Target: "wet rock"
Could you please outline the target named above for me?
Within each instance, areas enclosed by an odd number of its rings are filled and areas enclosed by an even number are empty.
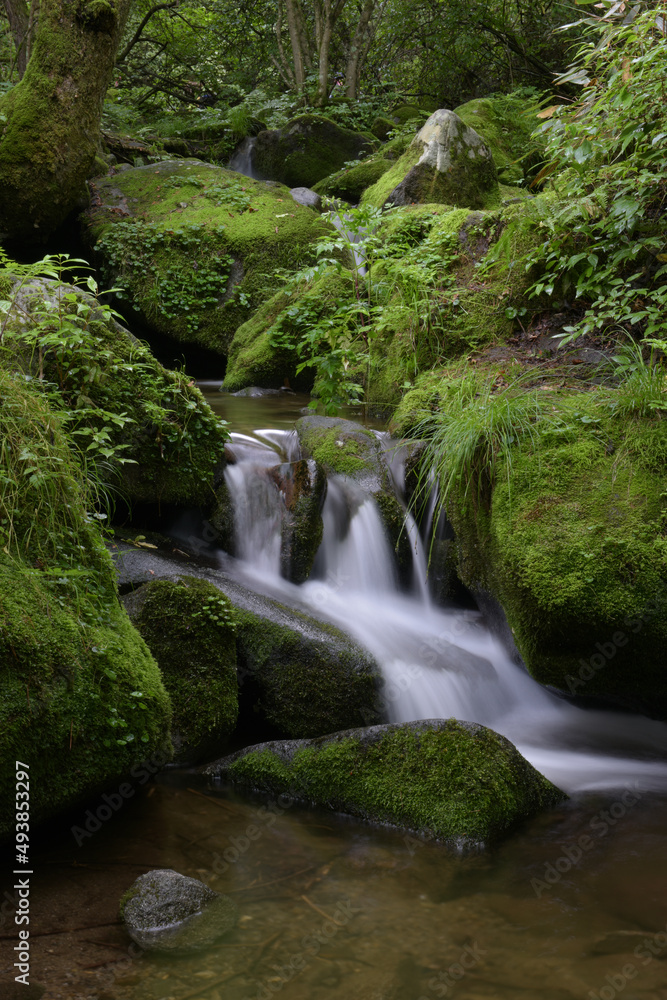
[[[143,950],[166,952],[189,952],[207,948],[236,925],[238,918],[238,909],[233,900],[210,889],[202,882],[182,875],[170,869],[149,871],[136,880],[121,900],[120,914],[129,935]]]
[[[460,848],[486,845],[506,835],[519,822],[563,800],[566,796],[528,763],[510,741],[484,726],[456,720],[433,719],[416,722],[377,726],[340,732],[314,740],[276,741],[249,747],[212,764],[205,773],[274,794],[289,793],[294,797],[369,820],[417,831],[424,839],[439,838]]]
[[[322,467],[313,460],[304,460],[283,464],[270,470],[270,475],[279,489],[284,507],[281,536],[281,571],[283,576],[295,583],[303,583],[310,574],[315,556],[321,542],[323,533],[322,510],[327,488],[327,477]]]
[[[320,735],[359,724],[381,722],[384,718],[378,697],[382,678],[380,669],[371,656],[341,631],[321,617],[312,609],[289,608],[284,602],[283,586],[267,587],[271,595],[256,593],[223,571],[171,559],[158,551],[148,551],[120,543],[112,550],[120,587],[125,589],[158,579],[179,579],[185,574],[208,580],[227,596],[235,608],[237,659],[237,676],[239,687],[239,724],[260,738],[275,734],[297,738]]]
[[[347,420],[312,415],[300,418],[295,425],[303,456],[315,458],[328,473],[347,476],[359,485],[365,492],[373,494],[380,490],[392,491],[390,475],[382,456],[382,450],[375,434],[357,423]]]

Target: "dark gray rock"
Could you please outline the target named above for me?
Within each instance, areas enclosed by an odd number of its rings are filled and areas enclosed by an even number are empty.
[[[281,533],[281,571],[283,576],[294,583],[303,583],[309,576],[323,535],[322,509],[327,490],[327,477],[322,467],[312,459],[305,459],[295,462],[285,463],[270,470],[269,474],[278,487],[284,508]]]
[[[151,871],[139,877],[121,899],[120,914],[130,937],[144,950],[166,952],[189,952],[207,948],[236,925],[238,918],[238,908],[232,899],[215,892],[199,881],[182,875],[170,869]]]

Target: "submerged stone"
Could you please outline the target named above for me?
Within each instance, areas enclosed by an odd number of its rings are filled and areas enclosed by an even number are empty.
[[[272,794],[290,793],[295,798],[378,823],[388,824],[414,831],[425,839],[438,838],[460,847],[486,846],[506,835],[517,824],[567,797],[526,761],[509,740],[483,725],[455,720],[430,719],[417,722],[383,725],[340,732],[314,740],[276,741],[249,747],[210,765],[205,773]]]
[[[163,952],[191,952],[207,948],[236,925],[238,918],[238,908],[232,899],[213,891],[201,881],[184,876],[170,869],[151,871],[139,877],[121,899],[120,914],[130,937],[144,950]]]

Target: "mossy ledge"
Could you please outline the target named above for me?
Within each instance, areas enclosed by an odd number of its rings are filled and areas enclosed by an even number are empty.
[[[459,848],[484,847],[503,837],[517,824],[567,797],[531,766],[506,738],[476,723],[438,719],[344,731],[319,739],[259,744],[216,762],[205,773],[272,794],[288,793],[299,799],[370,821],[408,829],[428,839],[436,838]]]
[[[134,765],[156,754],[169,759],[170,703],[157,666],[145,644],[118,603],[113,568],[96,519],[89,514],[85,479],[73,456],[60,416],[51,409],[44,394],[20,377],[0,372],[0,474],[0,692],[0,794],[6,803],[14,800],[16,759],[30,765],[31,824],[39,822],[122,779]],[[0,839],[13,831],[14,820],[7,813],[0,818]]]

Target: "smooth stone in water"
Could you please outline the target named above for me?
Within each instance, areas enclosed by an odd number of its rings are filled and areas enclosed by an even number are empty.
[[[201,950],[209,946],[235,926],[238,919],[238,909],[233,900],[212,890],[198,880],[184,876],[170,869],[151,871],[137,878],[121,901],[120,914],[130,937],[144,950],[169,952]]]

